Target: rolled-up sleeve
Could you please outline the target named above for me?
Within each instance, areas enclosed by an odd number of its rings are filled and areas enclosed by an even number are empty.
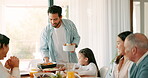
[[[43,57],[49,57],[49,53],[48,40],[47,36],[48,32],[47,33],[47,28],[46,28],[42,31],[40,39],[40,51]]]
[[[74,39],[73,37],[73,42],[71,43],[76,43],[77,45],[76,46],[77,48],[80,40],[80,37],[77,31],[76,27],[74,23],[72,23],[73,27],[72,25],[73,35]]]
[[[77,31],[77,29],[75,25],[71,20],[66,20],[64,19],[62,20],[67,30],[67,38],[68,36],[67,41],[70,37],[70,43],[75,43],[76,44],[76,48],[77,48],[80,41],[80,37]]]

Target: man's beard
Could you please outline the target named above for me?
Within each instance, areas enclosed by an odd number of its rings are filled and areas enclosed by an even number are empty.
[[[59,21],[56,26],[52,26],[55,28],[57,28],[60,24],[61,21]]]

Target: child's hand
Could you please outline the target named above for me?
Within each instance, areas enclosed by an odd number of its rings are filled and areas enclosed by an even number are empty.
[[[59,68],[60,71],[62,71],[66,70],[66,67],[63,67]]]

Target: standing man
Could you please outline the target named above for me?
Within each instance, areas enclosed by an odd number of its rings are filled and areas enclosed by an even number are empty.
[[[67,19],[62,19],[62,14],[61,16],[62,10],[63,9],[59,6],[54,5],[48,8],[48,17],[49,15],[50,24],[47,26],[45,28],[41,34],[40,45],[40,50],[43,56],[43,58],[45,62],[49,62],[49,60],[53,62],[62,63],[69,63],[69,62],[73,63],[77,63],[77,57],[75,52],[64,52],[62,46],[66,43],[70,44],[75,45],[76,49],[77,48],[80,40],[80,37],[78,33],[74,23],[71,21]]]
[[[133,34],[132,34],[127,37],[124,44],[125,48],[125,57],[126,55],[128,59],[134,62],[134,64],[132,66],[130,70],[130,78],[148,78],[148,41],[147,37],[143,34],[137,33]]]

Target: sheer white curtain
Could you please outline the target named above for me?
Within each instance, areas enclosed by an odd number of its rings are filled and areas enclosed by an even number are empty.
[[[69,19],[70,19],[75,23],[79,33],[81,37],[80,44],[77,50],[76,49],[77,53],[80,49],[87,47],[93,50],[96,59],[98,64],[99,68],[106,65],[108,66],[113,58],[115,57],[116,51],[116,38],[119,33],[125,30],[130,30],[130,19],[129,0],[69,0]]]
[[[4,0],[0,0],[0,33],[4,33],[4,29],[5,31],[4,27],[1,26],[6,26],[2,23],[5,22],[3,18],[5,16],[4,12],[5,10],[4,9],[4,5],[5,1]]]

